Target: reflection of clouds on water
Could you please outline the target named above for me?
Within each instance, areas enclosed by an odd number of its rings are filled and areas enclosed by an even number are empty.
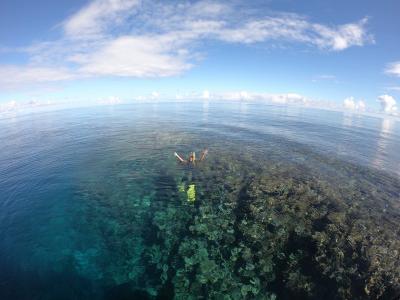
[[[240,113],[242,114],[246,114],[248,110],[248,104],[244,102],[240,102]]]
[[[342,122],[344,127],[352,127],[353,121],[353,115],[352,113],[344,112],[343,115]]]
[[[157,101],[153,103],[152,104],[152,117],[153,117],[157,118],[158,116],[158,112],[159,108],[158,101]]]
[[[302,117],[303,111],[300,107],[292,106],[294,107],[287,106],[287,113],[288,117],[292,118],[293,119],[300,119],[298,118]]]
[[[351,146],[349,144],[347,139],[344,137],[348,135],[343,135],[343,138],[341,138],[340,143],[337,139],[332,145],[336,150],[336,154],[337,153],[341,155],[346,155],[350,152],[352,152]],[[351,127],[353,127],[354,118],[354,114],[350,112],[343,112],[341,116],[341,120],[342,126],[341,130],[343,130],[343,133],[351,132]],[[340,122],[338,119],[338,123]]]
[[[239,111],[239,121],[238,125],[241,127],[245,127],[247,124],[246,120],[247,121],[248,108],[248,104],[242,101],[240,102]]]
[[[377,142],[377,146],[375,158],[372,161],[372,165],[377,168],[380,169],[386,169],[385,165],[387,162],[387,150],[389,142],[390,135],[392,134],[394,125],[394,120],[390,118],[383,118],[381,124],[381,126],[379,136]],[[396,172],[400,175],[399,171]]]
[[[384,134],[390,134],[392,132],[394,124],[394,121],[392,119],[388,119],[384,118],[382,122],[381,131],[381,137],[383,133]]]
[[[360,128],[364,128],[362,115],[351,112],[344,112],[342,116],[342,123],[343,127],[352,127],[355,129],[356,127]]]
[[[202,114],[203,118],[202,120],[205,122],[208,122],[209,110],[209,102],[208,100],[204,100],[203,103],[202,109],[203,108]]]

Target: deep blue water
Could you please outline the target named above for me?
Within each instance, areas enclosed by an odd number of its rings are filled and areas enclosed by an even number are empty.
[[[357,181],[364,173],[344,171],[337,167],[337,162],[376,174],[367,184],[385,192],[392,201],[399,201],[399,191],[387,182],[398,182],[400,175],[400,122],[396,120],[301,108],[239,103],[162,103],[93,107],[0,117],[0,299],[58,299],[117,298],[130,293],[138,298],[157,294],[151,288],[151,280],[143,284],[142,274],[150,272],[139,259],[147,249],[143,245],[145,225],[143,220],[153,213],[154,202],[162,206],[177,185],[170,179],[185,175],[186,170],[176,162],[172,152],[176,151],[186,156],[189,151],[199,151],[209,148],[209,156],[204,163],[216,164],[224,151],[241,161],[248,154],[259,158],[261,163],[282,163],[283,167],[294,165],[305,165],[310,172],[342,182]],[[128,282],[151,291],[147,296],[140,292],[124,291],[123,286]],[[114,291],[117,285],[123,290]]]

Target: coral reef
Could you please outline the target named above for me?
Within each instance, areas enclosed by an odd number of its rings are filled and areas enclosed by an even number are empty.
[[[96,186],[93,190],[87,186],[85,191],[89,209],[81,213],[84,217],[79,225],[97,232],[106,253],[98,256],[113,258],[106,261],[101,261],[103,273],[99,277],[111,287],[129,283],[138,291],[154,299],[370,299],[397,299],[400,295],[400,226],[399,180],[374,170],[308,152],[301,148],[288,161],[273,153],[266,159],[263,153],[229,145],[218,149],[218,155],[210,155],[206,162],[194,168],[176,165],[171,161],[139,168],[134,165],[117,165],[119,174],[134,168],[136,180],[129,180],[125,177],[110,179],[110,185]],[[150,172],[143,174],[141,170],[158,170],[157,176]],[[297,158],[307,157],[308,162]]]
[[[281,163],[262,165],[258,159],[240,160],[225,153],[197,169],[187,184],[195,181],[199,194],[196,206],[184,205],[184,199],[176,197],[183,205],[171,202],[162,210],[157,210],[152,221],[153,228],[157,231],[160,255],[165,260],[156,263],[161,280],[160,285],[167,284],[173,289],[175,299],[287,299],[300,298],[321,299],[394,299],[400,295],[400,234],[399,229],[400,217],[395,198],[389,193],[374,186],[368,185],[369,173],[364,174],[366,179],[350,184],[343,184],[338,177],[325,179],[323,175],[300,165],[285,165]],[[358,167],[347,164],[338,166],[349,172],[359,172]],[[395,180],[390,183],[399,186]]]

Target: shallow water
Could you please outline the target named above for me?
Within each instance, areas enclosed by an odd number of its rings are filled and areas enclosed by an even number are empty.
[[[400,123],[395,120],[300,108],[240,103],[161,103],[82,108],[0,118],[0,299],[170,299],[239,299],[348,298],[395,299],[400,293],[400,195]],[[194,168],[177,164],[173,155],[175,150],[184,155],[193,150],[199,154],[204,147],[210,149],[207,159]]]

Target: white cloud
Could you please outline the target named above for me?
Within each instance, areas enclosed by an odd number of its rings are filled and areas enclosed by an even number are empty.
[[[195,3],[190,7],[190,14],[194,16],[199,16],[203,17],[206,16],[210,17],[215,16],[219,16],[224,13],[227,13],[231,11],[231,8],[227,5],[225,4],[212,1],[199,1]]]
[[[319,47],[338,51],[343,50],[352,46],[361,46],[368,42],[373,43],[374,41],[373,37],[366,31],[365,27],[367,23],[368,19],[364,18],[358,22],[346,24],[335,27],[329,27],[325,25],[317,24],[312,24],[312,27],[316,34],[317,32],[317,37],[314,41]]]
[[[51,101],[47,100],[48,101],[39,101],[35,99],[31,99],[31,100],[24,102],[17,101],[13,100],[6,102],[0,103],[0,114],[5,113],[12,113],[17,112],[21,110],[33,109],[42,108],[55,105],[56,104]]]
[[[344,100],[343,105],[345,109],[360,111],[365,111],[366,107],[365,102],[362,100],[355,101],[354,97],[349,97]]]
[[[17,83],[24,84],[64,80],[100,76],[125,76],[141,78],[148,77],[161,77],[178,75],[193,67],[199,56],[197,48],[202,42],[213,40],[241,44],[264,43],[298,43],[332,51],[340,51],[353,46],[360,46],[374,41],[366,28],[367,19],[352,23],[335,26],[310,22],[306,17],[292,13],[276,13],[269,11],[270,15],[254,14],[254,10],[241,9],[231,2],[204,1],[175,3],[143,0],[93,0],[62,23],[63,35],[57,40],[40,42],[25,48],[25,53],[29,55],[29,63],[24,66],[0,66],[0,85],[4,87]]]
[[[378,102],[380,102],[381,108],[383,112],[390,114],[396,114],[397,112],[397,105],[396,100],[391,96],[386,94],[378,97]]]
[[[156,91],[154,91],[151,93],[151,97],[149,97],[153,100],[156,100],[160,98],[160,93]]]
[[[201,98],[206,100],[210,99],[210,92],[208,90],[204,90],[202,94],[202,97]]]
[[[239,92],[239,99],[242,100],[251,100],[252,98],[252,96],[246,91],[243,91]]]
[[[254,100],[255,98],[255,94],[252,94],[246,91],[237,91],[239,92],[234,91],[234,92],[214,93],[210,98],[210,99],[217,100],[239,101],[245,101]]]
[[[331,27],[324,25],[310,22],[305,18],[296,14],[283,14],[277,17],[265,17],[261,19],[248,22],[238,28],[232,29],[221,29],[218,33],[220,39],[231,42],[245,43],[247,44],[272,40],[278,40],[292,42],[298,42],[319,47],[319,48],[337,51],[343,50],[353,46],[361,46],[369,42],[374,42],[373,38],[367,31],[365,27],[367,22],[367,18],[355,23],[351,23],[335,27]]]
[[[110,75],[121,76],[144,77],[159,77],[176,75],[192,66],[186,62],[186,52],[178,52],[185,49],[174,48],[173,41],[165,40],[161,38],[124,36],[116,39],[105,45],[103,48],[92,54],[88,54],[80,57],[81,66],[79,70],[81,73],[95,75]]]
[[[33,83],[48,82],[52,82],[71,79],[75,78],[75,76],[70,70],[61,68],[57,69],[57,68],[42,67],[32,66],[19,67],[15,66],[0,66],[0,86],[4,85],[5,86],[11,87],[19,85],[21,83]]]
[[[400,77],[400,61],[398,61],[396,62],[390,63],[385,70],[386,74],[392,75]]]
[[[18,105],[18,103],[14,100],[3,103],[0,103],[0,113],[2,113],[12,111],[17,109]]]
[[[321,75],[316,77],[319,79],[324,80],[335,80],[336,78],[336,76],[334,75]]]
[[[122,102],[121,98],[117,96],[110,96],[110,97],[103,99],[99,99],[98,104],[105,105],[112,105],[121,104]]]
[[[360,111],[365,111],[366,109],[366,105],[364,101],[363,100],[359,100],[357,104],[359,112]]]
[[[275,103],[288,104],[286,103],[299,104],[307,104],[308,101],[307,98],[301,95],[293,93],[287,93],[289,94],[274,95],[272,96],[271,101]]]
[[[300,104],[305,105],[309,104],[309,100],[305,97],[301,95],[294,93],[279,94],[257,93],[246,91],[234,91],[230,92],[216,93],[209,94],[209,100],[216,100],[239,101],[258,101],[279,104]],[[192,95],[191,98],[194,99],[198,98],[203,99],[203,95],[197,97]]]
[[[385,88],[388,90],[400,92],[400,86],[391,86],[389,87]]]
[[[273,103],[280,104],[303,104],[307,105],[310,101],[305,97],[295,93],[278,94],[258,93],[243,90],[241,91],[214,92],[212,92],[205,90],[201,92],[178,93],[174,96],[176,100],[190,101],[197,100],[202,100],[211,101],[215,100],[222,101],[249,101],[247,102],[257,101]],[[150,97],[141,97],[147,99]]]
[[[97,0],[93,1],[73,15],[64,22],[64,29],[67,36],[74,38],[79,38],[93,36],[100,34],[114,26],[120,24],[131,11],[139,2],[138,0]]]

